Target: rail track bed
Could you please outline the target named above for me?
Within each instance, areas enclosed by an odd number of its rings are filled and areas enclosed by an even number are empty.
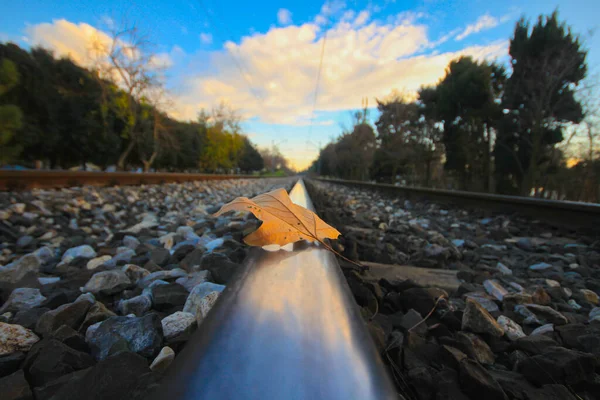
[[[227,180],[234,179],[256,179],[258,176],[185,173],[165,173],[161,172],[153,173],[111,172],[65,171],[42,171],[32,170],[30,171],[0,171],[0,191],[9,191],[41,188],[45,189],[82,186],[104,186],[158,184],[169,183],[178,183],[194,181]]]
[[[344,234],[332,246],[346,257],[370,267],[366,272],[339,258],[350,292],[348,303],[337,283],[333,255],[313,246],[297,245],[292,253],[249,250],[241,238],[260,224],[254,217],[240,214],[211,218],[220,205],[238,196],[251,196],[280,187],[291,189],[296,179],[239,179],[136,186],[82,187],[0,193],[0,335],[0,391],[3,399],[147,399],[155,393],[167,393],[171,399],[216,398],[285,398],[525,399],[596,399],[600,390],[600,241],[596,231],[566,226],[496,209],[401,194],[314,180],[305,182],[317,214]]]
[[[343,233],[336,249],[347,257],[371,267],[370,271],[361,274],[349,268],[345,269],[346,276],[384,360],[389,366],[401,395],[416,399],[513,398],[517,399],[576,398],[594,399],[599,397],[600,313],[598,297],[600,290],[600,235],[588,229],[576,230],[517,214],[491,211],[489,207],[459,206],[461,198],[454,198],[454,205],[434,201],[375,186],[309,181],[308,186],[318,214]],[[439,272],[435,280],[420,279],[424,275],[434,274]],[[421,322],[434,309],[430,317]]]

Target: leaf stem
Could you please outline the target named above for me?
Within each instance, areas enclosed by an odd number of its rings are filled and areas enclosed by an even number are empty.
[[[440,301],[443,297],[441,296],[439,297],[438,297],[433,307],[425,317],[420,321],[409,329],[408,328],[408,332],[412,331],[414,329],[418,326],[425,322],[433,313],[436,309]]]
[[[329,245],[321,240],[317,238],[315,238],[318,242],[322,244],[325,248],[338,256],[343,259],[359,267],[363,271],[368,270],[368,267],[363,265],[348,258],[339,253],[335,250]]]

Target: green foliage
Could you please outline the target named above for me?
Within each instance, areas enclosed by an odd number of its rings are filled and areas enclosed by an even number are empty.
[[[484,188],[490,190],[487,186],[491,172],[490,168],[492,131],[501,115],[501,108],[498,103],[505,78],[504,69],[485,62],[480,63],[469,57],[462,57],[449,64],[445,76],[432,91],[424,92],[421,100],[425,106],[443,125],[443,140],[446,152],[445,168],[459,175],[463,189],[470,188],[475,180],[483,182]]]
[[[397,96],[385,101],[378,101],[379,118],[375,124],[377,126],[379,146],[375,152],[372,173],[373,178],[380,181],[394,182],[398,176],[415,178],[420,184],[428,185],[431,179],[434,163],[439,160],[441,154],[440,129],[435,125],[435,121],[427,114],[428,110],[422,102],[409,101],[401,96]],[[430,89],[424,89],[428,94]]]
[[[289,176],[289,173],[286,171],[282,169],[279,169],[275,171],[264,172],[260,174],[260,176],[265,177],[284,177]]]
[[[142,97],[139,102],[132,96],[112,83],[101,79],[96,71],[86,70],[67,58],[57,59],[47,50],[35,48],[28,52],[11,43],[0,44],[0,163],[14,160],[30,166],[37,160],[45,161],[50,167],[68,168],[88,162],[104,167],[117,164],[122,154],[132,145],[127,160],[128,167],[146,166],[155,157],[154,167],[169,171],[182,170],[221,172],[236,170],[250,171],[262,169],[262,158],[246,137],[242,135],[239,120],[233,110],[221,105],[214,110],[211,121],[191,122],[175,121],[157,110]],[[160,139],[160,146],[154,145]]]
[[[565,23],[558,20],[558,13],[540,17],[533,26],[523,18],[517,23],[510,44],[510,71],[495,63],[477,61],[470,57],[462,57],[450,62],[445,75],[435,86],[420,88],[416,102],[400,95],[378,103],[377,138],[371,166],[366,167],[362,146],[356,144],[352,132],[345,132],[322,150],[310,169],[320,174],[355,179],[366,179],[355,169],[370,170],[371,178],[381,181],[396,182],[399,178],[402,182],[419,185],[442,184],[447,187],[528,195],[533,188],[537,193],[551,187],[554,193],[561,193],[569,185],[557,178],[574,175],[567,171],[564,154],[556,145],[563,141],[563,130],[582,121],[584,115],[597,115],[593,100],[581,103],[580,84],[587,72],[586,57],[587,51]],[[597,136],[588,130],[589,153],[586,157],[585,175],[579,191],[569,189],[571,199],[594,198],[592,183],[598,174],[592,172],[594,140]],[[366,110],[355,114],[355,127],[366,122]],[[443,161],[446,174],[439,167]]]
[[[555,145],[563,140],[563,130],[566,124],[580,122],[583,116],[581,103],[575,98],[575,90],[578,83],[586,76],[587,68],[585,60],[587,52],[566,24],[558,20],[557,11],[549,16],[541,16],[532,28],[527,20],[521,19],[516,25],[509,50],[513,72],[506,84],[506,88],[503,98],[503,106],[507,112],[498,132],[498,144],[495,151],[495,167],[502,190],[506,192],[520,192],[525,195],[538,183],[544,169],[552,155]]]
[[[260,154],[247,137],[243,137],[244,142],[239,161],[239,167],[242,171],[246,172],[259,171],[264,168],[264,160]]]
[[[18,70],[13,62],[7,59],[2,59],[0,62],[0,96],[2,95],[17,85],[18,85],[20,79]]]
[[[352,131],[344,133],[338,138],[336,142],[330,144],[321,151],[318,159],[311,167],[312,171],[325,175],[337,176],[345,179],[362,180],[368,179],[373,162],[376,146],[376,137],[372,126],[366,122],[366,115],[358,113]]]
[[[0,165],[12,160],[18,156],[22,148],[18,145],[10,145],[14,135],[22,126],[22,115],[21,110],[15,105],[8,104],[4,105],[0,105]],[[20,77],[17,69],[14,63],[7,59],[0,60],[0,97],[18,85]]]

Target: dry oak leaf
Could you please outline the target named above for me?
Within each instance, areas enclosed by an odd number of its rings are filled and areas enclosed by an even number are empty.
[[[284,189],[278,189],[267,193],[259,195],[251,199],[244,197],[239,197],[222,207],[214,216],[218,216],[229,211],[248,211],[263,222],[259,228],[244,238],[244,242],[251,246],[262,246],[276,244],[281,246],[301,240],[322,242],[325,238],[336,239],[341,233],[327,224],[311,211],[301,206],[294,204]]]

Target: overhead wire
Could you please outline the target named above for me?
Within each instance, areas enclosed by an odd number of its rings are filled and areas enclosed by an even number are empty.
[[[252,75],[249,73],[244,65],[242,58],[238,59],[231,49],[227,49],[227,53],[229,54],[246,84],[252,96],[256,98],[259,103],[266,109],[265,99],[261,95],[257,93],[253,85],[247,77]],[[228,38],[221,30],[218,24],[214,23],[217,17],[211,14],[203,1],[204,0],[198,0],[199,3],[212,29],[221,40]],[[282,137],[280,131],[270,124],[264,124],[278,137]],[[221,20],[220,22],[225,25]]]
[[[316,108],[318,101],[319,89],[322,69],[327,38],[327,34],[330,25],[329,14],[327,17],[327,24],[324,31],[318,70],[315,84],[315,88],[310,122],[307,143],[308,143],[311,136],[314,123]],[[226,49],[229,54],[246,84],[251,94],[265,107],[265,101],[263,97],[255,91],[253,84],[249,80],[248,76],[250,76],[243,64],[243,60],[238,60],[238,58],[230,49]],[[210,13],[203,0],[197,0],[211,26],[221,40],[225,38],[222,31],[220,30],[219,25],[214,22],[216,18]],[[279,137],[279,133],[274,129],[272,125],[268,125]],[[324,6],[327,7],[330,1],[327,1]]]
[[[313,102],[313,106],[309,128],[309,140],[312,133],[312,130],[318,97],[318,93],[319,87],[322,68],[327,38],[328,29],[325,29],[321,50],[320,59],[315,86],[315,90]]]
[[[327,24],[325,27],[321,49],[319,65],[316,78],[314,96],[313,101],[313,105],[308,132],[307,142],[306,140],[307,146],[310,143],[314,145],[310,140],[312,136],[312,131],[314,123],[316,108],[318,100],[319,88],[326,45],[327,39],[327,34],[330,26],[329,15],[327,17]],[[318,173],[321,173],[321,164],[320,156],[321,148],[320,141],[318,147],[319,154],[317,155],[319,164],[318,165]],[[327,1],[324,6],[328,8],[329,1]]]

